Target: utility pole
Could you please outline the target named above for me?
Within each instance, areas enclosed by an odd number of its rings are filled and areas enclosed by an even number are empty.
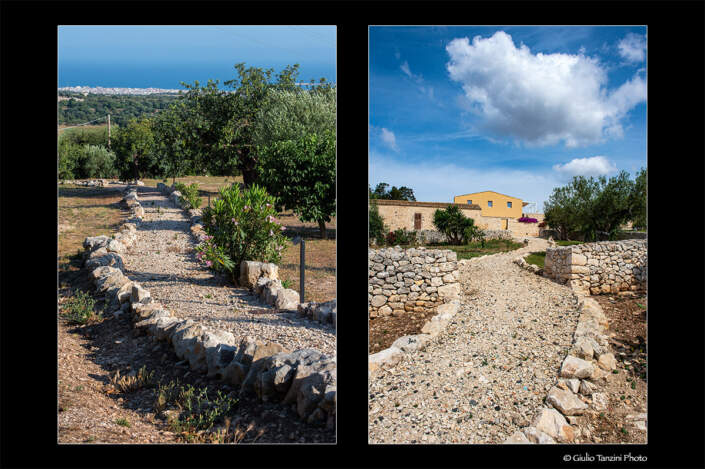
[[[110,149],[111,131],[111,127],[110,114],[108,114],[108,149]]]

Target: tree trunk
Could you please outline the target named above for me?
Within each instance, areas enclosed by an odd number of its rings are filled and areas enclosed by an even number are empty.
[[[320,220],[318,221],[320,233],[322,239],[327,239],[327,231],[325,226],[325,222]]]
[[[242,172],[244,185],[246,189],[256,182],[257,175],[256,166],[257,161],[255,157],[253,157],[249,148],[245,147],[239,151],[239,168]]]

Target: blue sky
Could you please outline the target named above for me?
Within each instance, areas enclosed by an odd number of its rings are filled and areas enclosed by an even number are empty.
[[[369,27],[369,182],[373,189],[380,182],[412,188],[418,201],[452,201],[454,195],[491,190],[535,202],[539,212],[555,187],[567,184],[574,175],[611,176],[624,169],[633,175],[646,164],[646,27]]]
[[[60,26],[58,33],[58,52],[60,81],[75,81],[85,77],[99,76],[106,67],[117,72],[110,72],[116,77],[106,79],[115,81],[123,78],[120,67],[132,74],[177,74],[180,80],[190,82],[197,80],[204,81],[209,78],[232,79],[234,63],[244,62],[249,66],[272,68],[277,72],[289,64],[300,63],[300,79],[306,81],[323,77],[335,82],[336,56],[336,26]],[[114,83],[90,83],[94,86],[122,86]]]

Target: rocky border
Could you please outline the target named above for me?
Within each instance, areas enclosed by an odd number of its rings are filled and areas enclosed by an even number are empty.
[[[538,275],[543,277],[543,269],[533,264],[526,262],[525,258],[532,253],[528,253],[521,257],[515,258],[513,262],[521,268],[530,272]]]
[[[399,338],[388,348],[374,354],[368,356],[368,373],[370,376],[375,372],[391,368],[397,365],[401,360],[405,353],[413,353],[424,350],[430,341],[443,331],[460,309],[460,300],[452,300],[451,302],[440,305],[436,308],[437,314],[424,324],[420,334],[403,336]]]
[[[562,363],[556,383],[549,391],[545,400],[547,406],[540,409],[530,425],[518,430],[505,440],[503,444],[540,444],[573,443],[581,436],[586,439],[591,437],[584,414],[591,411],[602,411],[606,409],[610,397],[601,390],[606,378],[616,367],[616,359],[609,349],[607,331],[608,323],[601,306],[594,299],[574,294],[575,299],[579,302],[579,318],[574,335],[573,346]],[[638,414],[635,424],[646,430],[646,414]]]
[[[277,401],[294,406],[300,418],[310,423],[336,428],[337,379],[336,358],[329,358],[314,349],[302,349],[290,352],[277,343],[259,341],[250,336],[237,338],[229,332],[209,329],[190,320],[179,320],[160,304],[154,301],[148,291],[124,275],[124,263],[120,254],[136,241],[136,225],[141,222],[144,212],[138,201],[136,187],[128,186],[123,201],[132,210],[132,218],[124,223],[115,237],[102,236],[85,238],[84,245],[87,253],[85,267],[91,269],[91,275],[98,292],[104,293],[115,318],[127,314],[133,323],[135,335],[148,334],[155,341],[165,341],[172,346],[177,356],[188,362],[191,370],[217,378],[239,388],[240,396],[255,396],[263,401]]]

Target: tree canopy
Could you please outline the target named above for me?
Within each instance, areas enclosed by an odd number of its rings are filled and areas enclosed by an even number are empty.
[[[398,188],[394,186],[388,191],[389,184],[382,182],[377,185],[373,192],[368,185],[369,198],[372,199],[397,200],[416,201],[413,190],[405,186]]]
[[[580,176],[574,177],[570,184],[555,189],[544,206],[545,222],[552,228],[558,230],[560,239],[566,239],[571,232],[581,233],[586,241],[615,239],[620,227],[628,221],[632,221],[637,226],[646,226],[646,170],[642,169],[637,176],[636,181],[632,181],[628,173],[624,171],[609,179],[603,176],[597,178]]]

